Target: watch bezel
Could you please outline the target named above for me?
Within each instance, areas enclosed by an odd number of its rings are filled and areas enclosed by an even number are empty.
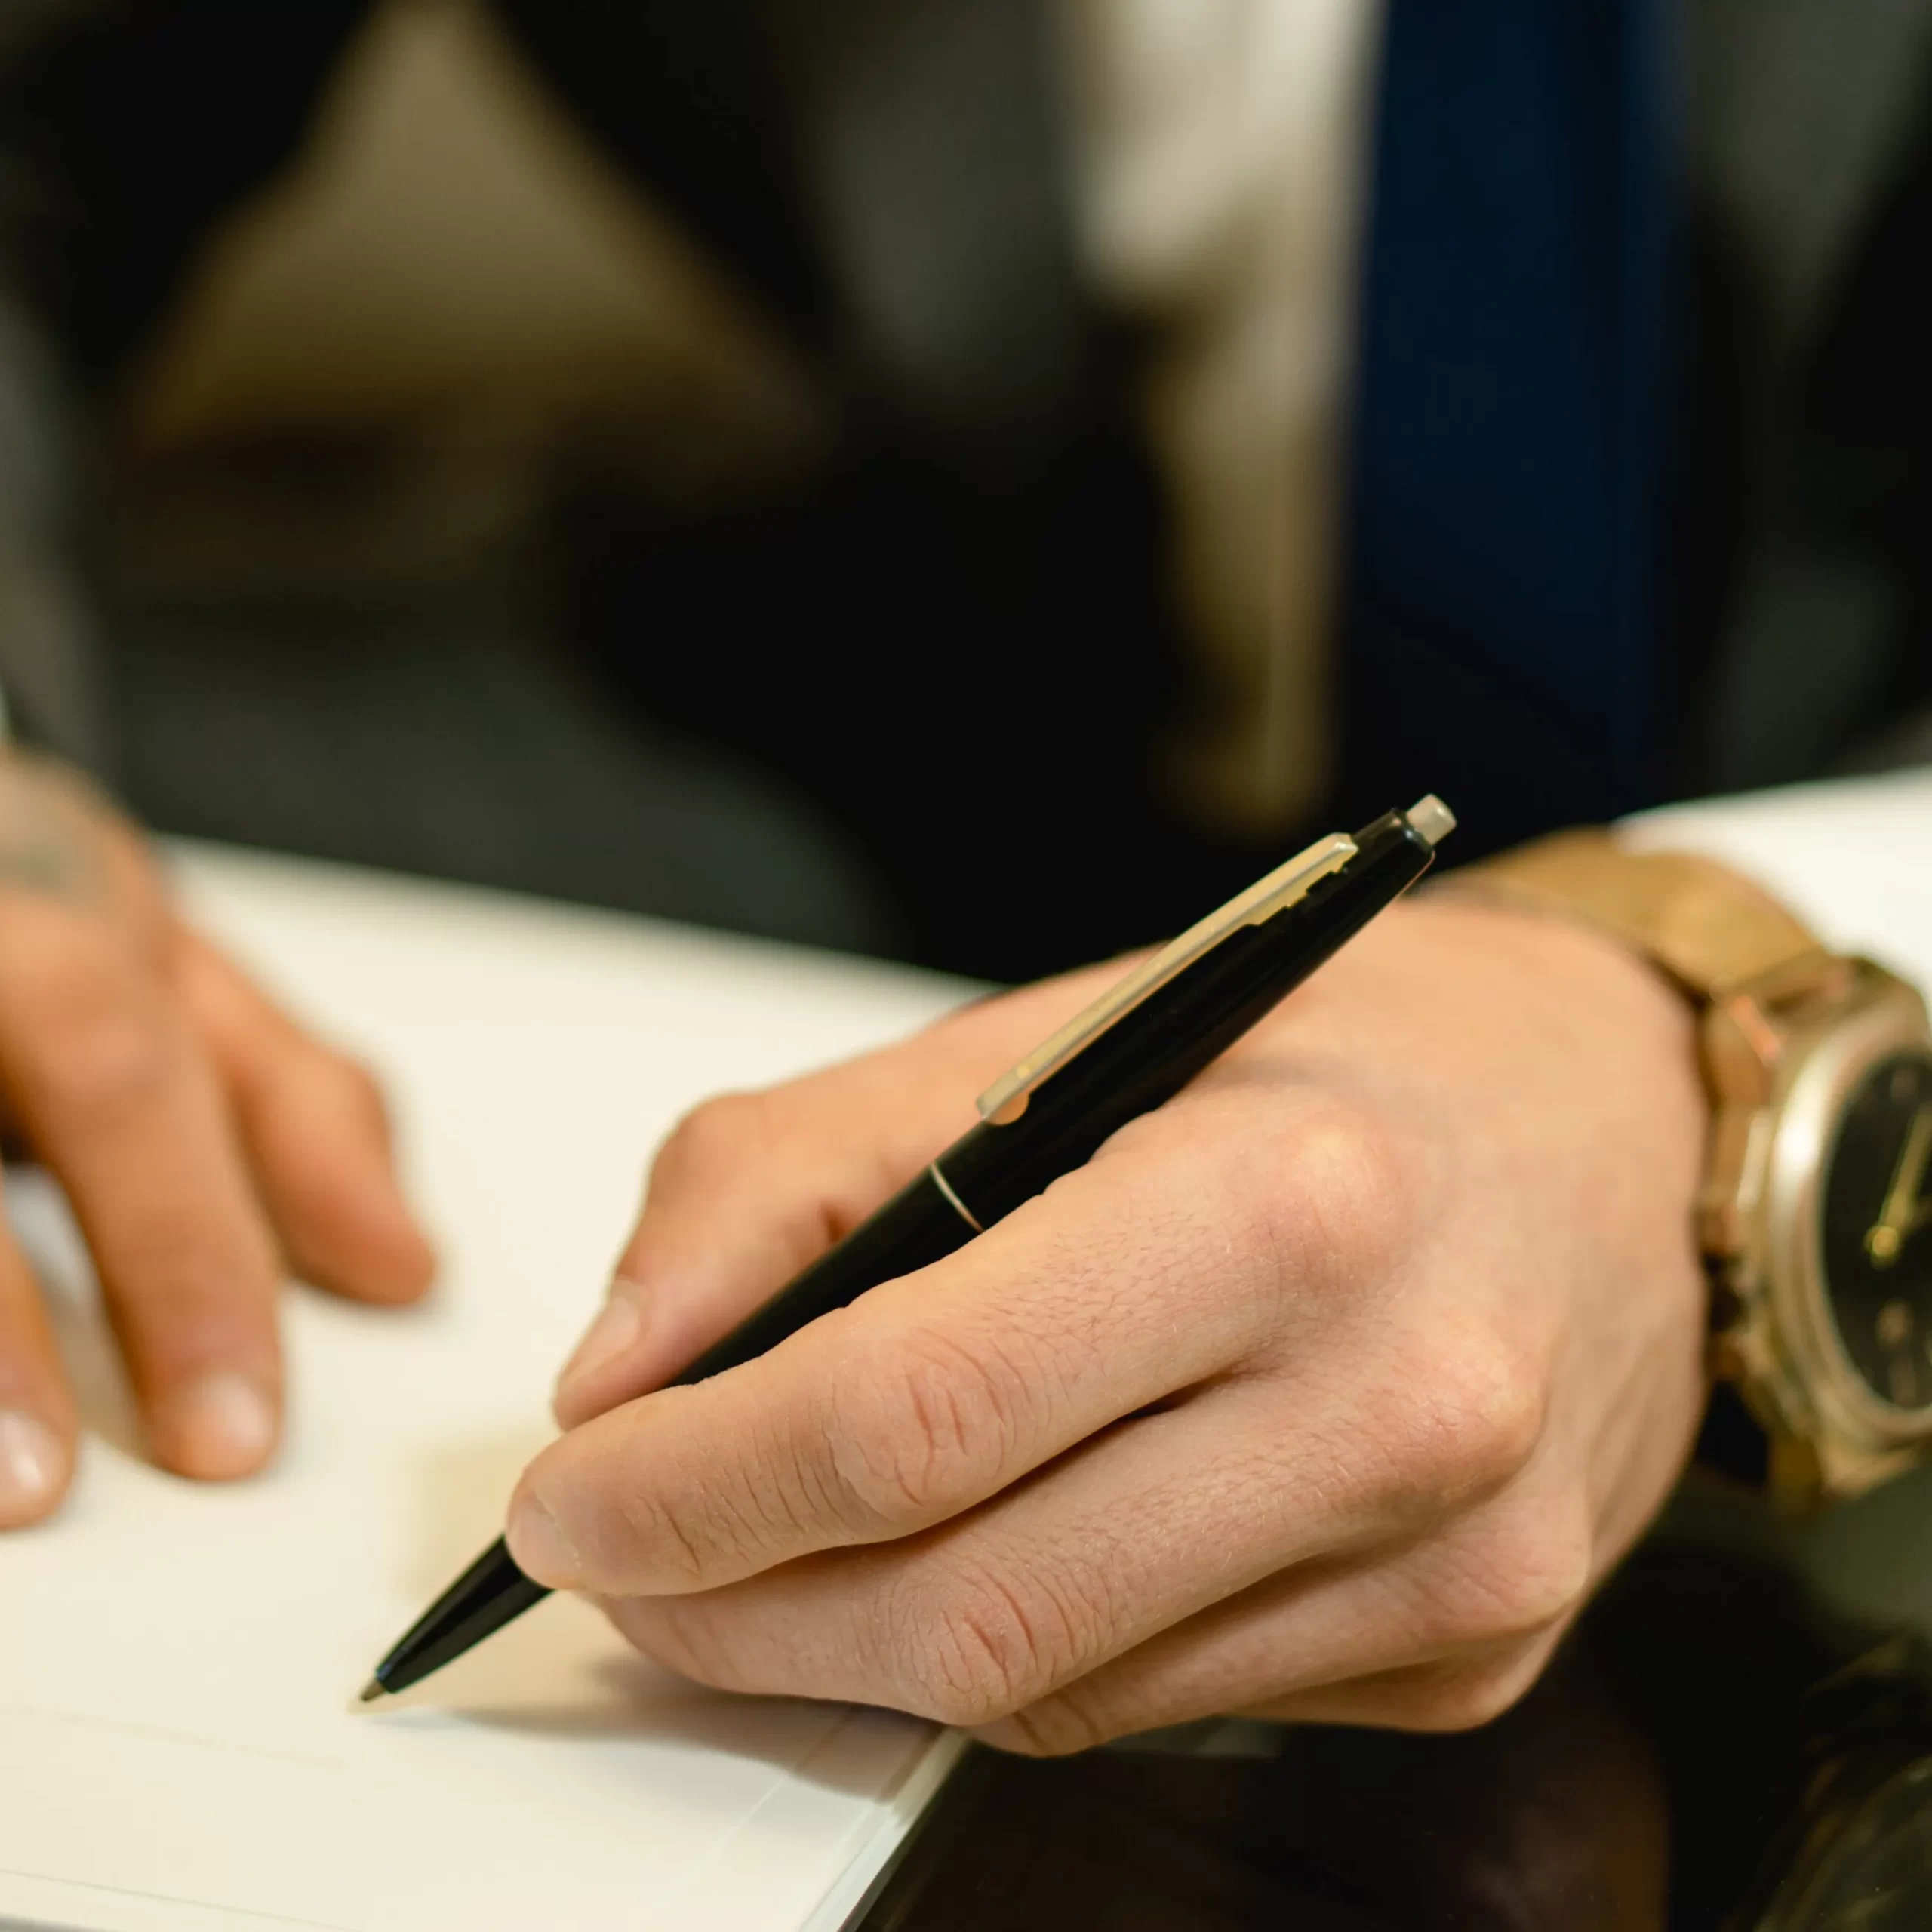
[[[1764,1186],[1767,1286],[1777,1339],[1825,1429],[1869,1450],[1893,1449],[1932,1439],[1932,1404],[1908,1410],[1886,1401],[1872,1389],[1848,1355],[1832,1310],[1823,1254],[1823,1189],[1840,1121],[1872,1066],[1898,1051],[1915,1049],[1932,1055],[1932,1031],[1924,1004],[1911,986],[1870,967],[1851,1011],[1839,1012],[1793,1046],[1769,1103],[1774,1123]]]

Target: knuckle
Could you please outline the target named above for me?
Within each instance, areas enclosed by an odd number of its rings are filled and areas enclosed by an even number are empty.
[[[626,1482],[611,1491],[586,1534],[585,1558],[616,1589],[649,1588],[654,1594],[703,1591],[807,1552],[878,1540],[891,1531],[884,1506],[869,1491],[849,1481],[842,1467],[849,1447],[838,1441],[828,1404],[820,1404],[802,1420],[781,1417],[753,1419],[730,1458],[684,1468],[675,1481]]]
[[[1401,1463],[1411,1486],[1437,1507],[1451,1509],[1492,1497],[1522,1474],[1541,1441],[1547,1419],[1547,1388],[1538,1365],[1518,1347],[1494,1338],[1485,1337],[1432,1352],[1402,1383],[1401,1414],[1395,1425]]]
[[[129,1232],[126,1272],[143,1301],[165,1310],[171,1339],[192,1354],[197,1343],[226,1342],[244,1321],[251,1328],[269,1318],[266,1298],[233,1294],[236,1256],[191,1220],[171,1219],[138,1226]],[[251,1275],[259,1262],[266,1276],[266,1256],[251,1252],[245,1257]],[[251,1288],[265,1284],[260,1276],[248,1284]]]
[[[756,1158],[770,1137],[769,1104],[764,1096],[748,1093],[729,1093],[711,1097],[691,1110],[677,1123],[659,1151],[654,1165],[654,1180],[666,1186],[703,1185]]]
[[[1382,1119],[1366,1106],[1332,1094],[1307,1096],[1275,1135],[1257,1142],[1251,1156],[1266,1167],[1243,1190],[1257,1218],[1256,1235],[1273,1255],[1282,1284],[1297,1289],[1349,1287],[1380,1270],[1401,1248],[1412,1190],[1406,1183],[1396,1141]]]
[[[38,1035],[30,1075],[42,1106],[80,1131],[123,1118],[141,1108],[164,1088],[180,1065],[179,1045],[155,1014],[141,1010],[97,976],[93,983],[66,989]]]
[[[234,1257],[191,1235],[168,1232],[146,1235],[128,1247],[119,1284],[109,1297],[115,1327],[124,1339],[134,1383],[146,1396],[213,1367],[242,1369],[272,1393],[280,1386],[281,1360],[271,1297],[272,1273],[264,1255],[248,1257],[241,1275]]]
[[[1484,1602],[1471,1635],[1502,1638],[1533,1638],[1564,1627],[1585,1601],[1593,1581],[1592,1540],[1580,1511],[1540,1508],[1517,1511],[1506,1517],[1475,1546],[1473,1571],[1479,1578]]]
[[[822,1415],[802,1440],[798,1423],[771,1417],[752,1423],[728,1465],[711,1466],[646,1496],[641,1484],[620,1496],[620,1533],[629,1550],[641,1553],[660,1586],[701,1589],[807,1552],[872,1540],[886,1527],[868,1503],[856,1500],[837,1472],[840,1445],[829,1435]]]
[[[1026,1403],[1024,1374],[1000,1346],[929,1329],[897,1339],[891,1346],[858,1352],[833,1384],[826,1426],[832,1468],[853,1515],[869,1527],[927,1521],[977,1498],[1008,1463],[1020,1438]]]
[[[693,1681],[715,1690],[737,1693],[756,1690],[745,1664],[701,1599],[671,1598],[655,1601],[616,1599],[605,1605],[621,1631],[632,1643],[657,1663]]]
[[[1069,1689],[1017,1710],[1004,1720],[982,1729],[983,1740],[1011,1754],[1038,1759],[1075,1756],[1109,1741],[1116,1734],[1086,1709],[1084,1701]]]
[[[950,1725],[971,1729],[994,1724],[1035,1706],[1049,1694],[1063,1671],[1055,1666],[1075,1648],[1066,1619],[1049,1597],[989,1574],[968,1580],[956,1580],[912,1603],[903,1626],[911,1647],[911,1689],[920,1713]]]
[[[619,1590],[629,1582],[638,1555],[646,1553],[651,1571],[666,1593],[700,1589],[712,1580],[718,1537],[712,1524],[701,1521],[675,1500],[649,1493],[642,1484],[625,1484],[614,1494],[608,1519],[593,1516],[574,1539],[594,1580],[600,1576]],[[721,1498],[712,1498],[713,1509],[728,1512],[730,1505]]]
[[[1545,1658],[1540,1651],[1529,1651],[1479,1663],[1462,1663],[1420,1677],[1404,1693],[1399,1718],[1403,1728],[1419,1732],[1447,1734],[1478,1729],[1500,1718],[1526,1694],[1540,1673]]]

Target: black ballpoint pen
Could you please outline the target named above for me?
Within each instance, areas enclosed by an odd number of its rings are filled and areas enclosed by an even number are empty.
[[[1424,874],[1454,819],[1432,795],[1403,813],[1389,813],[1352,838],[1340,834],[1317,842],[1183,934],[1035,1050],[979,1098],[981,1120],[875,1214],[675,1379],[691,1385],[760,1356],[808,1323],[876,1286],[943,1258],[1089,1158],[1118,1128],[1171,1098]],[[360,1697],[365,1705],[409,1687],[472,1647],[550,1592],[518,1569],[500,1538],[454,1583],[383,1660]]]

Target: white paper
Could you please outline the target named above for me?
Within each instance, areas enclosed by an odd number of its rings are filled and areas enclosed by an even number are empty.
[[[645,924],[199,850],[183,856],[184,883],[203,913],[298,1005],[379,1064],[400,1103],[417,1194],[438,1228],[446,1269],[432,1306],[396,1315],[296,1291],[288,1308],[292,1404],[286,1450],[272,1475],[228,1489],[198,1487],[154,1472],[137,1454],[113,1362],[94,1325],[84,1261],[51,1189],[12,1177],[11,1210],[58,1295],[91,1429],[76,1493],[55,1525],[0,1540],[0,1924],[133,1932],[276,1925],[376,1932],[549,1927],[788,1928],[837,1925],[937,1783],[955,1746],[927,1726],[877,1712],[709,1694],[653,1670],[579,1603],[553,1598],[386,1714],[352,1717],[344,1707],[380,1654],[492,1535],[517,1470],[548,1435],[546,1390],[630,1223],[650,1150],[681,1111],[710,1091],[769,1080],[899,1034],[958,999],[961,987],[932,978]]]

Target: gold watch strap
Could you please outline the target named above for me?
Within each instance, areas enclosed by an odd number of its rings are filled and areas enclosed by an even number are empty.
[[[1600,830],[1578,830],[1556,834],[1466,869],[1451,878],[1527,908],[1567,913],[1617,938],[1648,958],[1701,1004],[1719,1000],[1732,990],[1773,977],[1805,979],[1804,964],[1829,968],[1831,956],[1790,913],[1755,884],[1714,861],[1687,854],[1630,851]]]

